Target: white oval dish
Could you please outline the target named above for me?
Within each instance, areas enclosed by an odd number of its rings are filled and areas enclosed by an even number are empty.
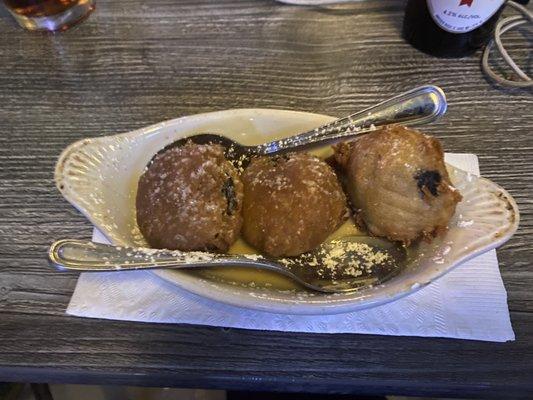
[[[257,144],[302,132],[332,121],[333,117],[301,112],[261,109],[237,109],[189,116],[168,121],[123,134],[82,140],[67,147],[58,160],[55,172],[56,185],[64,197],[81,212],[115,245],[146,246],[145,242],[136,225],[135,212],[135,198],[138,179],[147,163],[158,150],[177,139],[199,133],[219,133],[245,144]],[[321,314],[346,312],[386,303],[411,293],[425,286],[468,259],[501,245],[511,237],[518,227],[519,213],[515,201],[505,190],[488,180],[449,166],[451,180],[463,196],[446,234],[430,244],[423,243],[416,248],[416,262],[400,274],[382,285],[353,293],[329,295],[304,291],[282,291],[273,289],[248,287],[204,279],[182,270],[162,270],[153,272],[167,281],[195,294],[232,305],[272,312],[296,314]]]

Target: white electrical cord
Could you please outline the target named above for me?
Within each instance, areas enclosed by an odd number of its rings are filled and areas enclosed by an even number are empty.
[[[518,66],[506,51],[502,43],[501,36],[506,32],[518,26],[533,22],[533,14],[525,7],[512,1],[508,1],[507,4],[522,14],[500,19],[496,25],[493,39],[487,45],[482,56],[482,71],[486,74],[493,80],[498,83],[505,86],[525,88],[533,86],[533,80],[523,71]],[[494,44],[505,61],[513,70],[521,80],[511,80],[496,74],[490,66],[489,61],[490,52]]]

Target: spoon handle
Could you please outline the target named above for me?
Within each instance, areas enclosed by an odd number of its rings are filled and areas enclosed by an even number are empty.
[[[428,85],[413,89],[391,98],[371,107],[299,135],[267,143],[257,147],[257,153],[264,155],[269,155],[293,151],[299,151],[332,143],[372,131],[375,127],[393,124],[419,125],[431,122],[438,118],[446,112],[447,104],[444,92],[437,86]]]
[[[273,268],[273,263],[258,256],[234,255],[219,254],[203,252],[187,252],[126,247],[122,247],[83,241],[64,239],[53,243],[49,250],[48,256],[50,264],[58,270],[91,271],[107,271],[167,268],[186,268],[215,266],[257,266],[262,263],[264,268]]]

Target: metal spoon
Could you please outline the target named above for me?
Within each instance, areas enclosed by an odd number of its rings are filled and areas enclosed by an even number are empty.
[[[444,92],[439,87],[430,85],[416,88],[393,97],[374,106],[304,133],[256,146],[246,146],[226,137],[216,134],[198,134],[178,140],[168,145],[157,153],[148,164],[150,164],[157,155],[169,149],[182,145],[188,141],[200,144],[215,143],[222,145],[225,149],[226,156],[236,167],[245,168],[252,156],[270,156],[288,152],[305,150],[330,144],[372,131],[376,127],[393,124],[417,125],[432,122],[446,112],[447,104]]]
[[[351,236],[324,243],[313,251],[296,257],[271,259],[258,255],[218,254],[203,252],[184,252],[178,251],[123,247],[67,239],[55,242],[50,248],[48,253],[50,264],[58,270],[91,271],[119,271],[168,268],[177,269],[187,269],[211,267],[223,268],[236,266],[270,270],[280,273],[315,291],[331,293],[338,292],[347,292],[382,283],[398,273],[406,258],[405,248],[397,244],[376,238],[361,236]]]

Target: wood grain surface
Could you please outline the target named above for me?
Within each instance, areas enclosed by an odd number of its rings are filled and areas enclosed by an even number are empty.
[[[222,1],[99,0],[94,14],[81,26],[59,35],[27,33],[17,27],[5,10],[0,11],[0,306],[0,381],[108,383],[239,389],[509,398],[533,397],[533,149],[531,91],[500,89],[487,82],[480,70],[480,55],[458,60],[434,59],[412,48],[399,37],[404,1],[377,0],[340,7],[298,7],[267,1]],[[64,313],[78,275],[52,271],[46,263],[46,247],[57,238],[90,238],[91,225],[60,197],[53,184],[54,163],[63,148],[77,139],[119,133],[188,114],[239,107],[259,107],[301,110],[339,116],[367,107],[397,92],[426,83],[440,84],[449,96],[449,113],[426,130],[442,140],[447,151],[477,153],[483,174],[512,192],[522,212],[520,230],[498,253],[517,341],[503,344],[455,340],[359,335],[317,335],[93,320],[68,317]],[[531,57],[523,32],[507,35],[505,41],[512,54],[531,72]]]

